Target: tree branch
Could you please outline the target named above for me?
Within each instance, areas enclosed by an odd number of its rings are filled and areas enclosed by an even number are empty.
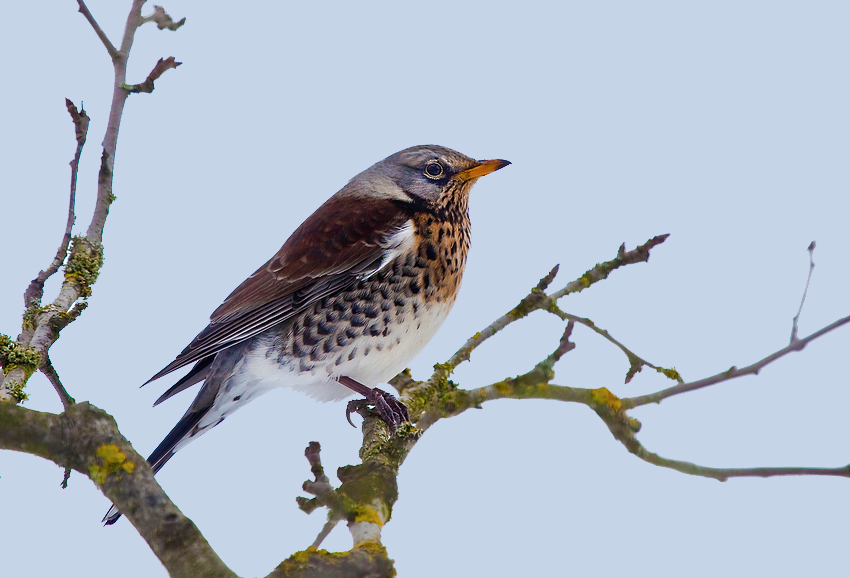
[[[785,347],[752,364],[740,369],[734,366],[724,372],[696,381],[685,383],[650,394],[623,399],[624,408],[628,409],[651,403],[657,403],[666,398],[712,385],[750,374],[756,375],[763,368],[791,352],[802,350],[808,343],[837,328],[850,322],[850,315],[838,320],[802,339],[797,339]]]
[[[435,366],[435,373],[431,381],[446,380],[459,364],[470,359],[471,352],[485,341],[510,324],[537,310],[550,310],[557,305],[557,300],[569,294],[579,292],[594,284],[607,278],[611,272],[626,265],[648,261],[651,249],[665,241],[670,235],[665,234],[654,237],[635,249],[627,252],[624,244],[620,246],[617,256],[612,260],[598,264],[560,290],[548,295],[544,292],[554,279],[559,269],[557,265],[546,275],[516,307],[473,336],[446,362]],[[573,319],[578,322],[580,318]]]
[[[117,50],[100,27],[85,4],[83,0],[78,0],[79,10],[88,21],[104,45],[111,58],[114,60],[120,56]]]
[[[102,492],[126,515],[172,576],[235,577],[234,573],[225,566],[191,521],[182,514],[158,485],[148,464],[119,432],[112,417],[86,402],[71,405],[60,415],[31,410],[7,403],[0,403],[0,448],[28,453],[52,461],[61,467],[67,467],[89,477]]]

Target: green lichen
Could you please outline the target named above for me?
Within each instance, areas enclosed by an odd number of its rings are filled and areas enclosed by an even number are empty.
[[[35,329],[37,317],[47,310],[48,306],[43,306],[34,305],[24,310],[22,325],[24,329]]]
[[[38,369],[41,362],[41,357],[39,353],[31,348],[14,341],[8,336],[0,334],[0,363],[3,367],[4,374],[8,374],[13,369],[18,368],[24,371],[27,378]]]
[[[679,373],[675,368],[668,369],[660,367],[656,367],[656,371],[666,376],[666,377],[679,383],[683,383],[683,379]]]
[[[66,281],[76,283],[81,296],[85,298],[91,296],[91,287],[97,279],[103,263],[103,249],[100,244],[92,243],[86,237],[78,236],[73,238],[68,259],[65,265],[64,274]]]
[[[126,456],[116,444],[103,444],[97,448],[96,453],[97,457],[101,459],[100,465],[96,463],[89,466],[89,475],[93,481],[99,485],[104,484],[109,474],[116,474],[116,479],[120,479],[120,472],[132,473],[135,467],[134,463],[127,461]]]
[[[24,383],[16,381],[11,381],[4,384],[8,390],[13,399],[18,403],[22,403],[28,399],[28,394],[24,391],[25,387]]]

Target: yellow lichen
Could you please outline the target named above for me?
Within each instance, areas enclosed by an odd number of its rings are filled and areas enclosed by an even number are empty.
[[[361,507],[357,509],[357,513],[355,517],[355,523],[360,522],[364,522],[373,523],[381,527],[383,526],[383,522],[380,517],[374,509],[367,507]]]
[[[618,397],[612,394],[606,387],[595,389],[591,389],[591,398],[594,404],[607,406],[615,412],[619,412],[622,407],[622,402]]]
[[[94,464],[89,467],[89,475],[96,483],[101,485],[105,482],[108,475],[114,473],[118,473],[122,470],[128,473],[132,473],[135,467],[135,463],[127,461],[126,454],[121,451],[117,445],[113,444],[104,444],[97,448],[96,453],[97,457],[101,459],[102,464]]]

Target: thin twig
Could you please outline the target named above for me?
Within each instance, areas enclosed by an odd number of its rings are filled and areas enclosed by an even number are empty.
[[[72,229],[75,221],[75,201],[78,171],[80,159],[85,142],[90,119],[82,106],[78,113],[75,105],[67,98],[66,105],[75,127],[75,136],[77,144],[74,157],[70,163],[71,169],[71,178],[68,213],[64,235],[54,258],[48,268],[39,272],[36,278],[32,280],[24,295],[25,307],[39,306],[43,295],[44,284],[52,275],[56,273],[65,260],[70,242]]]
[[[807,280],[802,297],[799,309],[793,320],[790,342],[793,343],[798,339],[798,323],[804,304],[815,264],[813,260],[813,252],[816,247],[816,242],[812,241],[808,247],[807,251],[809,252],[810,264]]]
[[[589,270],[583,275],[560,290],[548,295],[544,291],[553,280],[558,271],[558,266],[554,267],[516,307],[474,335],[446,362],[436,366],[432,381],[446,379],[460,363],[469,360],[471,352],[485,341],[511,323],[524,317],[534,311],[544,309],[548,310],[555,306],[558,299],[572,293],[579,292],[595,283],[606,279],[611,272],[620,267],[631,264],[648,261],[651,249],[665,241],[670,234],[656,236],[631,251],[626,252],[624,244],[620,246],[616,257],[609,261],[598,264]]]
[[[113,60],[118,59],[120,55],[117,50],[100,27],[85,4],[83,0],[78,0],[79,10],[89,22],[96,33],[106,48],[110,56]]]
[[[45,356],[45,362],[39,369],[47,378],[51,383],[59,396],[65,410],[69,409],[67,408],[77,402],[70,396],[62,384],[56,371],[49,358]]]
[[[685,474],[716,479],[723,482],[730,478],[743,477],[760,477],[797,476],[801,475],[850,477],[850,466],[834,468],[806,467],[767,467],[745,468],[718,468],[702,466],[688,462],[664,458],[640,446],[640,451],[631,453],[651,464],[671,469]]]
[[[311,544],[310,548],[317,549],[341,520],[340,518],[334,516],[327,521],[318,535],[312,544]]]
[[[837,328],[850,322],[850,315],[836,321],[804,338],[794,341],[787,346],[752,364],[740,369],[734,366],[726,371],[704,379],[682,384],[650,394],[622,399],[624,408],[628,409],[652,403],[658,403],[662,400],[671,396],[687,392],[746,375],[757,374],[764,367],[791,352],[802,350],[808,343]]]

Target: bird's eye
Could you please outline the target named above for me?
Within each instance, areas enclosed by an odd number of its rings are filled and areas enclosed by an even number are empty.
[[[439,162],[435,161],[431,161],[425,165],[425,173],[429,178],[434,179],[440,178],[443,174],[444,170],[442,166]]]

